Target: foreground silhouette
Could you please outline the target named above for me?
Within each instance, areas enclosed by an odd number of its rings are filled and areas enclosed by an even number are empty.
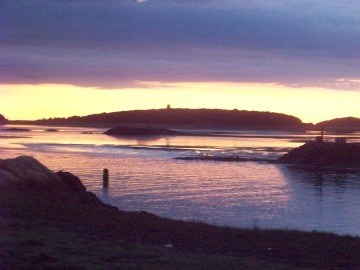
[[[314,269],[360,269],[360,238],[339,236],[332,234],[291,231],[248,229],[237,229],[213,226],[202,223],[177,221],[163,218],[144,212],[125,212],[103,203],[94,195],[86,190],[79,179],[70,173],[64,172],[54,173],[31,157],[19,157],[15,159],[0,160],[0,223],[2,234],[0,245],[0,269],[56,269],[90,269],[96,265],[111,268],[140,268],[146,264],[148,269],[296,269],[277,265],[278,263],[300,267],[310,267]],[[88,257],[90,264],[85,260],[81,260],[81,256]]]

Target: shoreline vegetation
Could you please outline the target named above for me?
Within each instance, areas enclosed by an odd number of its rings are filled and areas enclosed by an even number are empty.
[[[342,236],[329,233],[280,230],[263,230],[258,228],[246,229],[220,227],[199,222],[189,222],[167,219],[145,212],[126,212],[101,202],[94,194],[86,191],[79,178],[68,172],[52,172],[32,157],[19,157],[14,159],[0,160],[0,269],[241,269],[360,269],[360,237]]]

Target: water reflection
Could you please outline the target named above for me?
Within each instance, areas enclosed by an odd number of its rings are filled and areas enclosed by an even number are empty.
[[[293,190],[293,199],[294,207],[293,218],[298,220],[300,227],[309,230],[332,231],[337,233],[360,234],[360,228],[358,224],[360,224],[360,171],[356,170],[350,170],[315,168],[307,168],[295,166],[278,166],[280,170]]]
[[[279,168],[285,177],[291,181],[291,179],[298,179],[302,182],[306,184],[311,185],[319,189],[331,186],[340,190],[345,189],[352,188],[356,188],[360,189],[360,170],[354,169],[345,169],[327,168],[315,167],[293,166],[279,165]]]
[[[105,188],[103,187],[101,191],[101,197],[103,200],[104,201],[110,201],[111,199],[111,195],[109,193],[109,188]],[[99,194],[100,196],[100,193]]]
[[[129,145],[137,145],[141,146],[146,145],[151,145],[158,144],[159,141],[167,140],[169,139],[162,137],[164,136],[122,136],[106,135],[113,139],[113,140],[118,142],[119,144],[123,144],[125,143]]]

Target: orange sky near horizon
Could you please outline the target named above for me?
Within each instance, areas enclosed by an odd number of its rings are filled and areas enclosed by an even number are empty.
[[[299,118],[306,123],[314,123],[335,118],[351,116],[360,118],[360,107],[357,103],[360,99],[360,93],[355,91],[341,91],[318,88],[287,88],[283,86],[271,84],[203,82],[205,83],[171,83],[164,85],[154,82],[152,88],[110,89],[112,90],[79,87],[70,85],[45,84],[41,85],[0,85],[1,105],[0,113],[10,120],[33,120],[54,117],[67,117],[75,115],[80,116],[99,113],[131,110],[154,109],[165,108],[168,103],[173,108],[209,108],[266,111],[289,114]]]

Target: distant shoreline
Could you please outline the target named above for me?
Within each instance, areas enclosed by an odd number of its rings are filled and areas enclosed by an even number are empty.
[[[55,118],[30,121],[8,121],[9,123],[18,124],[74,125],[77,126],[98,126],[112,128],[121,125],[141,125],[156,126],[164,128],[187,127],[191,128],[232,129],[254,129],[267,130],[272,129],[276,130],[293,129],[300,129],[313,124],[305,124],[299,119],[293,116],[279,113],[238,110],[204,109],[169,109],[136,110],[134,111],[124,111],[108,113],[103,113],[84,116],[74,116],[66,118]]]
[[[189,125],[167,124],[162,124],[130,123],[99,123],[95,122],[81,123],[68,123],[60,122],[62,123],[52,122],[47,122],[30,121],[16,120],[12,120],[3,125],[18,125],[22,126],[27,125],[41,126],[58,127],[79,127],[100,128],[104,128],[108,129],[113,128],[119,126],[127,126],[131,125],[136,126],[146,126],[160,128],[173,129],[208,130],[215,130],[244,131],[287,131],[291,132],[302,131],[307,131],[307,129],[300,127],[287,127],[275,128],[271,126],[242,126],[240,127],[232,125],[220,125],[212,126],[196,124]],[[308,129],[311,131],[318,131],[315,129]]]
[[[156,109],[123,111],[93,114],[84,116],[61,117],[33,120],[9,120],[4,117],[0,124],[31,125],[70,126],[83,127],[87,127],[112,128],[123,125],[144,125],[161,128],[170,129],[180,128],[185,129],[209,129],[248,130],[263,130],[294,131],[318,131],[322,129],[340,134],[347,134],[355,132],[360,132],[360,118],[350,117],[337,118],[320,122],[316,124],[303,122],[298,118],[294,116],[281,113],[277,113],[264,111],[259,111],[212,109],[198,109],[172,108],[168,107],[167,109]]]

